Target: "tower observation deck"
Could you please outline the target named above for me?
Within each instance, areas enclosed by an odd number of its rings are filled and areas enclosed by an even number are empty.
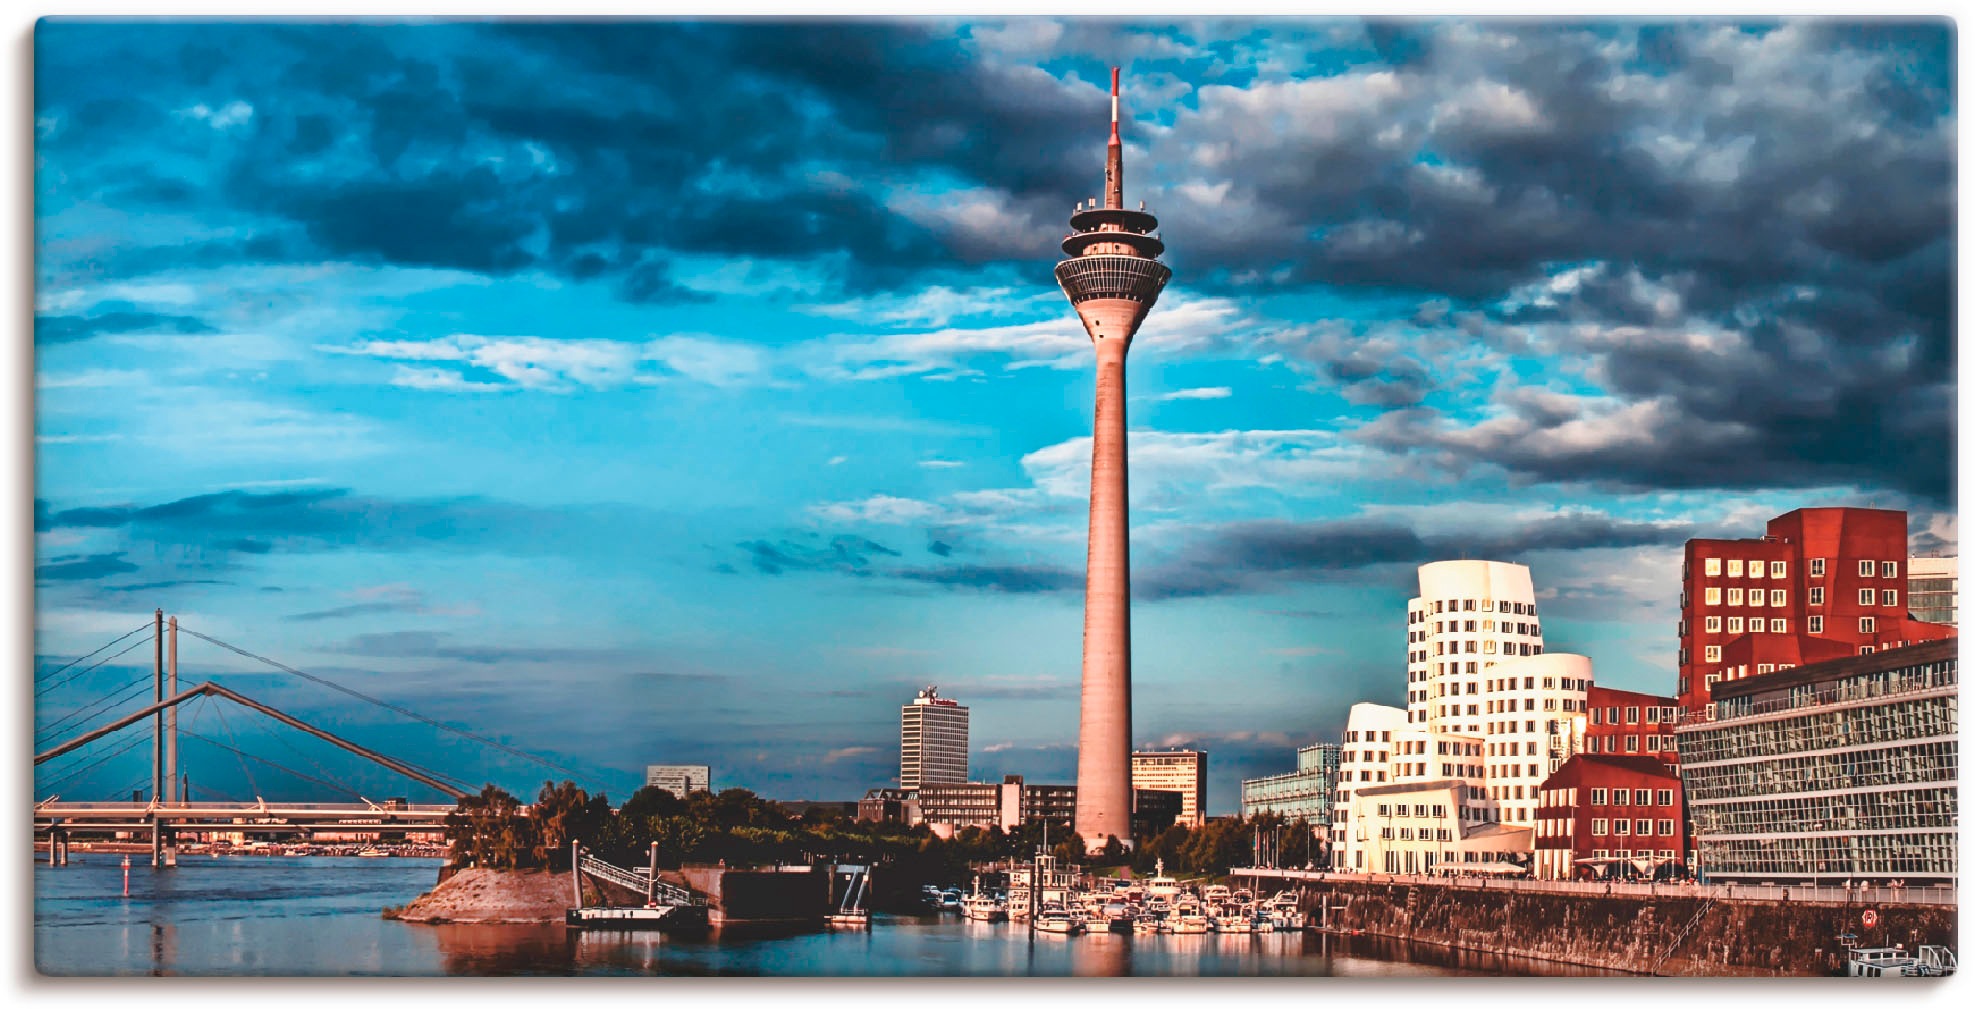
[[[1061,242],[1066,257],[1055,269],[1056,278],[1093,342],[1097,359],[1086,600],[1082,663],[1077,801],[1074,827],[1090,850],[1099,850],[1110,836],[1131,844],[1130,691],[1130,634],[1124,362],[1131,340],[1171,276],[1169,268],[1157,260],[1165,249],[1153,213],[1125,207],[1119,120],[1119,68],[1112,70],[1112,129],[1107,148],[1105,199],[1081,202],[1069,220],[1073,232]]]

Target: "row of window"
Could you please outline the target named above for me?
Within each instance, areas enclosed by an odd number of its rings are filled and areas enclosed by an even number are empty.
[[[1727,802],[1699,807],[1695,814],[1699,834],[1772,834],[1801,832],[1882,831],[1948,827],[1956,824],[1957,790],[1948,784],[1938,787],[1829,794]]]
[[[1591,708],[1590,724],[1606,725],[1632,724],[1645,721],[1646,714],[1646,724],[1673,723],[1676,719],[1676,708],[1672,706],[1609,706]]]
[[[1679,736],[1685,765],[1718,761],[1778,758],[1792,753],[1875,744],[1895,744],[1957,735],[1957,721],[1955,697],[1904,698],[1885,704],[1830,708],[1807,708],[1789,716],[1732,724],[1722,724]]]
[[[1634,734],[1620,735],[1607,735],[1590,737],[1587,741],[1587,753],[1670,753],[1676,751],[1676,737],[1672,735],[1650,735],[1639,738]],[[1638,750],[1639,740],[1645,749]]]
[[[1409,817],[1413,808],[1413,816],[1421,818],[1433,817],[1442,818],[1446,812],[1446,807],[1441,804],[1416,804],[1412,806],[1408,804],[1396,804],[1392,807],[1387,804],[1377,804],[1377,815],[1383,817]]]
[[[1589,796],[1591,806],[1601,806],[1610,805],[1609,798],[1613,799],[1612,805],[1623,806],[1630,805],[1631,790],[1626,788],[1591,788]],[[1653,792],[1656,806],[1668,806],[1674,803],[1674,789],[1655,789]],[[1651,805],[1652,789],[1633,789],[1634,805],[1643,806]]]
[[[1753,560],[1749,562],[1737,558],[1723,561],[1722,572],[1725,576],[1734,578],[1747,577],[1759,578],[1769,574],[1772,579],[1786,578],[1786,562]],[[1878,574],[1879,561],[1861,558],[1857,568],[1859,577],[1874,577]],[[1721,573],[1721,558],[1707,556],[1703,560],[1705,577],[1718,577]],[[1883,578],[1899,578],[1899,565],[1897,561],[1880,560],[1880,573]],[[1809,558],[1809,576],[1821,577],[1826,575],[1826,558]]]
[[[1482,622],[1482,633],[1504,632],[1536,637],[1541,636],[1540,625],[1533,623],[1505,621],[1501,622],[1485,618]],[[1479,620],[1461,621],[1461,629],[1458,621],[1435,621],[1433,631],[1438,634],[1451,633],[1476,633],[1480,631]],[[1409,633],[1409,642],[1427,641],[1432,630],[1426,629]]]
[[[1957,861],[1957,832],[1951,828],[1942,831],[1911,833],[1870,833],[1834,838],[1811,837],[1706,839],[1700,836],[1699,861],[1706,872],[1715,877],[1741,876],[1879,880],[1895,876],[1916,875],[1955,877]],[[1839,847],[1829,842],[1847,842]]]
[[[1652,819],[1631,819],[1617,818],[1612,821],[1612,833],[1616,836],[1631,836],[1631,824],[1635,835],[1650,835],[1652,824]],[[1611,821],[1605,818],[1591,818],[1590,823],[1590,834],[1597,837],[1610,835]],[[1674,820],[1665,818],[1653,820],[1656,836],[1674,836]]]
[[[1458,648],[1458,641],[1436,641],[1434,655],[1455,654],[1480,654],[1479,641],[1473,639],[1462,640],[1462,648]],[[1529,642],[1515,642],[1508,640],[1503,642],[1502,654],[1509,656],[1517,655],[1521,657],[1544,654],[1543,645]],[[1484,639],[1481,654],[1500,654],[1499,643],[1496,639]],[[1426,661],[1431,653],[1425,650],[1412,655],[1409,661],[1414,662]]]
[[[1795,756],[1698,768],[1686,763],[1684,770],[1687,796],[1693,805],[1718,800],[1743,800],[1764,796],[1781,796],[1827,790],[1842,790],[1897,786],[1930,786],[1957,780],[1957,748],[1955,740],[1949,740],[1873,750]]]
[[[1411,610],[1407,622],[1414,623],[1426,622],[1428,613],[1468,611],[1496,612],[1527,616],[1536,616],[1535,604],[1502,600],[1496,601],[1495,608],[1493,599],[1467,599],[1433,600],[1433,610]]]

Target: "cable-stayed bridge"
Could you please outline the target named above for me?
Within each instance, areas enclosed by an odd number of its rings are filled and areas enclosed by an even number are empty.
[[[581,781],[585,776],[537,755],[283,663],[178,623],[158,610],[152,620],[67,663],[37,675],[36,704],[142,646],[152,645],[152,674],[100,692],[37,731],[35,824],[37,840],[47,840],[52,863],[65,864],[72,835],[150,839],[153,865],[174,865],[181,835],[220,834],[249,838],[345,838],[356,836],[386,840],[440,831],[456,802],[478,791],[462,779],[349,739],[346,735],[209,679],[182,689],[178,682],[178,645],[180,633],[261,665],[449,735],[541,767],[561,777]],[[350,774],[327,768],[278,735],[271,738],[315,769],[313,774],[242,748],[223,711],[239,707],[391,774],[393,778],[431,790],[447,801],[415,803],[401,797],[368,796],[349,784]],[[253,798],[220,795],[210,786],[195,800],[181,760],[181,742],[200,742],[217,753],[232,754]],[[92,773],[148,741],[151,745],[150,778],[129,786],[130,800],[101,796],[100,781],[87,797],[63,793],[70,784],[86,786]],[[249,764],[272,768],[283,787],[347,793],[352,802],[321,802],[265,795]],[[181,712],[211,705],[226,742],[181,724]]]

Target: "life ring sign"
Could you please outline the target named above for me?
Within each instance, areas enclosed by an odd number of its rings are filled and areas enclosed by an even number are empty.
[[[1861,919],[1862,923],[1865,928],[1874,928],[1879,919],[1878,913],[1873,909],[1865,909],[1862,913]]]

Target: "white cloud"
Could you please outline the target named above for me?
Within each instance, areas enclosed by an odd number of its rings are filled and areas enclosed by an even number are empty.
[[[204,122],[216,129],[226,129],[243,124],[252,119],[255,111],[252,105],[240,100],[234,100],[217,109],[211,108],[203,102],[188,108],[176,111],[178,115]]]
[[[1209,400],[1230,398],[1232,391],[1229,387],[1197,387],[1176,390],[1154,397],[1158,401],[1199,400]]]
[[[981,316],[1005,316],[1034,310],[1044,303],[1059,300],[1056,291],[1024,292],[1008,287],[958,289],[937,285],[907,295],[888,294],[833,304],[814,304],[800,309],[811,314],[876,324],[915,326],[945,326],[954,319]]]
[[[324,352],[397,361],[456,363],[496,375],[509,384],[491,382],[444,368],[414,368],[398,365],[391,384],[436,391],[488,391],[507,387],[562,392],[577,386],[600,389],[659,382],[675,377],[722,387],[762,378],[768,371],[768,352],[755,345],[680,333],[640,343],[599,339],[554,339],[531,336],[491,337],[459,333],[432,340],[372,340],[349,345],[318,346]]]
[[[962,467],[966,464],[960,461],[939,458],[923,459],[917,464],[923,468],[936,469],[954,469]]]

